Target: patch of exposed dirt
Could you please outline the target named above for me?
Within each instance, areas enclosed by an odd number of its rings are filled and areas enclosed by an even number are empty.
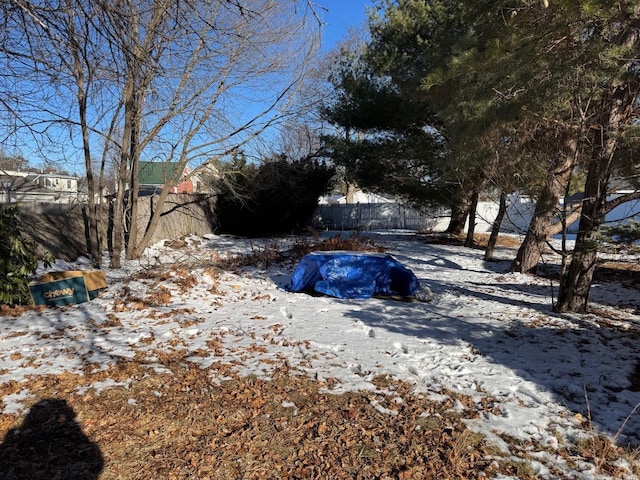
[[[594,281],[605,282],[619,282],[627,286],[634,288],[640,288],[640,263],[634,261],[630,262],[618,261],[603,261],[598,263],[593,276]]]
[[[464,246],[466,239],[465,235],[459,236],[442,233],[433,233],[429,234],[420,234],[420,236],[426,243]],[[518,249],[522,241],[520,238],[512,235],[499,235],[495,245],[507,248]],[[486,248],[490,235],[487,233],[476,233],[474,236],[474,248]]]

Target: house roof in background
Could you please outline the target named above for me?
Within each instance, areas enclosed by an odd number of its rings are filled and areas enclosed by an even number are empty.
[[[36,182],[26,177],[0,174],[0,190],[8,190],[26,193],[54,193],[53,191],[40,185]]]
[[[66,179],[79,180],[78,175],[72,175],[65,173],[51,172],[30,170],[26,171],[15,170],[5,169],[0,168],[0,175],[15,177],[27,177],[31,179],[36,179],[41,177],[52,178],[59,178]]]
[[[29,173],[26,177],[30,179],[35,181],[37,179],[42,177],[47,178],[55,178],[69,180],[78,180],[78,176],[74,175],[70,175],[57,173]]]
[[[157,185],[159,186],[164,185],[166,179],[168,179],[174,176],[178,166],[178,162],[139,162],[138,180],[141,185]]]

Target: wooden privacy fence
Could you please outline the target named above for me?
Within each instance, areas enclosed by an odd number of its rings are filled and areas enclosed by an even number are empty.
[[[421,212],[395,203],[380,203],[376,204],[353,204],[319,205],[310,222],[317,230],[362,230],[403,229],[417,231],[444,230],[448,224],[450,212],[445,208]],[[23,203],[18,205],[21,231],[29,236],[44,250],[51,252],[57,259],[74,260],[87,252],[85,204],[77,203]],[[218,228],[215,212],[215,196],[179,194],[170,196],[164,204],[160,222],[151,240],[151,244],[167,239],[177,239],[190,234],[200,236],[216,232]],[[509,200],[507,213],[501,231],[521,234],[525,232],[535,205],[534,201],[521,201],[517,198]],[[622,205],[607,215],[607,222],[616,223],[640,218],[640,200]],[[153,210],[157,207],[157,196],[146,196],[139,199],[138,239],[143,235]],[[489,231],[497,210],[496,202],[479,202],[476,231]],[[110,205],[98,205],[96,210],[100,220],[100,241],[102,250],[109,249],[110,217]],[[569,231],[577,227],[577,221]]]
[[[21,231],[31,238],[44,250],[50,252],[58,259],[73,260],[87,253],[86,231],[87,233],[86,205],[78,203],[65,204],[55,203],[26,203],[18,205]],[[176,239],[191,234],[200,236],[215,232],[217,225],[214,209],[216,197],[182,194],[169,196],[163,207],[160,222],[152,237],[151,244],[167,239]],[[112,205],[107,204],[96,206],[100,227],[99,236],[102,251],[110,248],[111,216]],[[157,196],[148,196],[139,198],[138,210],[138,238],[142,238],[150,217],[156,205]]]
[[[164,204],[160,222],[151,240],[152,244],[165,239],[176,239],[191,234],[198,236],[213,233],[217,228],[217,223],[215,215],[215,198],[209,195],[187,194],[169,195]],[[138,207],[138,238],[141,239],[147,227],[148,222],[157,205],[157,195],[140,197]]]

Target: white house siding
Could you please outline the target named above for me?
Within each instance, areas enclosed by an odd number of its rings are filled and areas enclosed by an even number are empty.
[[[70,175],[23,172],[0,170],[0,203],[74,203],[83,199],[78,192],[78,178]]]
[[[78,178],[71,176],[52,174],[32,174],[27,177],[41,186],[49,190],[69,194],[78,192]]]

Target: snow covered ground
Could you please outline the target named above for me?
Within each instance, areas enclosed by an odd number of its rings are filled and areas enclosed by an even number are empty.
[[[291,367],[319,379],[338,379],[337,392],[355,389],[374,389],[373,377],[386,374],[415,385],[415,389],[437,399],[447,390],[470,395],[477,403],[492,402],[498,408],[469,424],[505,450],[509,447],[495,433],[504,433],[524,441],[532,440],[551,449],[589,434],[589,426],[625,444],[640,445],[639,383],[631,381],[640,358],[640,298],[638,290],[619,282],[594,283],[591,301],[598,314],[557,315],[550,310],[557,287],[550,280],[506,272],[515,251],[498,249],[495,262],[482,261],[483,251],[450,245],[428,244],[409,232],[376,233],[372,238],[417,275],[418,279],[435,293],[432,302],[405,302],[385,299],[349,300],[287,292],[281,288],[288,280],[294,265],[272,265],[266,268],[246,267],[239,272],[217,272],[210,266],[215,258],[258,250],[274,241],[252,242],[221,236],[187,239],[188,247],[175,250],[159,244],[149,249],[141,261],[127,262],[121,270],[107,270],[108,288],[95,300],[72,307],[31,312],[18,317],[0,317],[0,383],[26,380],[30,375],[81,371],[86,361],[104,365],[142,353],[151,364],[157,351],[187,350],[191,360],[205,366],[225,361],[242,373],[268,377],[274,362],[287,361]],[[27,388],[1,399],[4,413],[24,413]],[[549,478],[546,465],[562,463],[560,458],[540,451],[539,478]],[[567,478],[597,478],[592,464],[567,472]],[[90,268],[84,259],[75,264],[57,263],[56,269]],[[165,278],[143,274],[152,267],[165,269]],[[162,293],[169,303],[157,301]],[[185,269],[170,267],[175,261]]]

